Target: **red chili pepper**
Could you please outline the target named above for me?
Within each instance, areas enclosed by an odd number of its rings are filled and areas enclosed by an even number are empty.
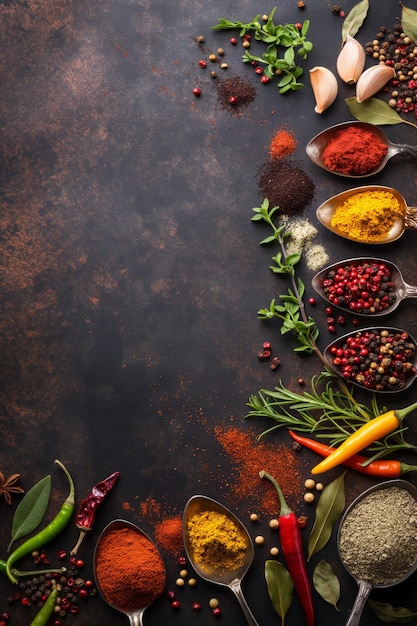
[[[72,555],[76,555],[86,533],[91,530],[94,522],[97,507],[101,504],[105,497],[118,480],[120,474],[119,472],[115,472],[108,477],[94,486],[86,498],[81,501],[76,519],[76,524],[80,531],[79,539],[70,553]]]
[[[359,455],[354,455],[342,463],[345,466],[367,475],[374,476],[392,478],[397,478],[406,473],[417,470],[417,466],[412,466],[405,463],[394,460],[376,460],[364,465],[368,461],[367,457]],[[324,457],[328,457],[336,449],[315,440],[304,437],[290,430],[289,431],[290,436],[298,443]]]
[[[279,534],[282,551],[290,574],[304,611],[306,621],[308,626],[314,626],[314,611],[311,585],[307,570],[306,562],[303,550],[301,534],[299,524],[296,515],[291,510],[287,504],[280,487],[275,479],[264,471],[260,471],[260,477],[268,478],[272,483],[277,491],[280,503],[279,530]]]

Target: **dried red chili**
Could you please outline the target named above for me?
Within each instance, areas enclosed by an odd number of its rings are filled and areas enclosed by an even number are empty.
[[[103,501],[105,497],[113,487],[119,478],[120,472],[115,472],[108,477],[94,486],[86,498],[81,501],[76,519],[76,524],[80,531],[80,534],[77,543],[71,551],[70,555],[76,555],[86,533],[91,530],[95,519],[96,510]]]

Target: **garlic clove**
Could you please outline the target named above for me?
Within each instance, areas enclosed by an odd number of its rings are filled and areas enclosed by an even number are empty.
[[[391,79],[395,76],[395,69],[384,64],[379,64],[369,68],[362,73],[357,82],[356,89],[356,97],[358,102],[360,103],[377,93]]]
[[[352,84],[357,82],[364,69],[366,56],[365,51],[361,44],[354,38],[347,34],[347,39],[338,56],[336,66],[339,77],[347,84]]]
[[[323,112],[333,103],[337,96],[338,90],[338,83],[336,77],[328,68],[321,66],[316,66],[309,71],[310,77],[310,81],[314,96],[316,101],[315,112],[320,114]]]

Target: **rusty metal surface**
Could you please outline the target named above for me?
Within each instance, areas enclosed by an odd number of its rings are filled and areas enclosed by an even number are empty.
[[[60,458],[71,468],[80,498],[97,481],[117,469],[122,479],[86,545],[84,555],[90,575],[92,550],[100,529],[112,518],[126,516],[152,534],[155,518],[148,518],[140,504],[151,498],[161,503],[161,514],[179,514],[190,495],[201,492],[218,499],[228,499],[230,462],[212,432],[217,424],[262,432],[264,425],[244,422],[248,395],[275,384],[278,377],[256,359],[259,347],[271,334],[282,360],[279,376],[295,390],[299,376],[308,380],[321,369],[314,357],[297,357],[277,329],[259,323],[256,312],[281,291],[282,283],[268,271],[271,253],[258,245],[262,236],[250,219],[252,208],[260,203],[256,175],[267,158],[272,135],[284,124],[295,134],[298,144],[294,159],[315,182],[315,197],[303,215],[316,225],[315,209],[321,202],[354,184],[326,173],[307,160],[303,147],[315,134],[333,124],[351,119],[343,101],[353,90],[341,84],[338,102],[322,116],[317,116],[306,70],[302,91],[281,97],[274,85],[262,86],[250,67],[241,63],[241,48],[228,45],[229,34],[209,31],[219,17],[250,20],[261,9],[254,0],[220,2],[103,0],[99,2],[4,0],[0,2],[0,330],[1,338],[0,389],[1,472],[20,472],[25,489],[51,471],[55,482],[52,505],[59,506],[64,486],[53,469],[53,459]],[[331,12],[331,3],[307,1],[302,13],[293,0],[279,2],[280,22],[310,19],[314,48],[304,68],[324,65],[333,68],[339,50],[341,21]],[[254,101],[237,112],[223,107],[214,81],[197,66],[200,57],[224,46],[230,74],[247,77],[257,89]],[[395,159],[371,182],[395,187],[412,207],[416,204],[416,168],[413,159]],[[246,596],[261,626],[276,622],[262,579],[265,553],[259,553],[245,584]],[[189,608],[196,591],[184,590],[184,609],[176,614],[164,598],[146,614],[146,624],[216,623],[207,610],[198,616]],[[406,232],[397,243],[378,248],[377,254],[397,263],[409,284],[417,284],[416,232]],[[356,585],[336,563],[343,584],[340,614],[317,598],[317,624],[345,624]],[[319,227],[318,239],[333,261],[375,252],[368,247],[343,241]],[[127,619],[93,599],[68,624],[124,624]],[[363,44],[373,37],[380,24],[394,25],[399,8],[388,2],[376,7],[374,2],[360,37]],[[242,624],[242,615],[234,599],[203,582],[198,587],[202,597],[221,596],[225,620],[231,626]],[[415,304],[407,299],[388,320],[391,326],[400,326],[417,336]],[[404,124],[383,129],[395,143],[415,143],[416,130]],[[392,603],[415,607],[411,582],[385,595]],[[13,510],[1,501],[1,544],[3,553],[8,545]],[[346,485],[349,499],[370,482],[353,476]],[[0,610],[13,590],[4,579],[0,581]],[[296,602],[287,620],[289,626],[303,620]],[[168,586],[173,587],[178,567],[168,559]],[[415,388],[390,403],[406,404],[415,397]],[[321,312],[321,347],[330,341]],[[302,263],[300,272],[307,285],[313,273]],[[238,503],[235,508],[246,523],[246,503]],[[65,539],[68,549],[76,536],[75,528]],[[366,624],[380,623],[368,610]],[[197,99],[191,91],[199,85],[203,95]],[[335,561],[334,545],[327,557]],[[205,35],[204,47],[195,38]]]

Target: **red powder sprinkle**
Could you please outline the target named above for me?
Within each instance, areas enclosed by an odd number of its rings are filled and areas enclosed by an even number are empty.
[[[155,538],[157,543],[168,552],[169,552],[176,556],[180,555],[183,551],[183,544],[182,521],[181,515],[180,516],[164,519],[155,526]]]
[[[296,148],[297,143],[293,135],[288,131],[282,128],[274,135],[271,141],[269,151],[271,158],[275,158],[280,159],[285,157],[293,153]]]
[[[253,436],[238,429],[225,429],[218,426],[215,430],[216,437],[223,447],[228,456],[238,465],[238,481],[230,486],[239,498],[253,498],[255,493],[261,500],[260,506],[266,514],[275,515],[279,510],[279,502],[277,493],[270,481],[262,480],[259,476],[259,471],[264,470],[273,476],[279,484],[287,501],[299,502],[302,491],[302,479],[298,466],[297,456],[293,449],[281,444],[270,445],[264,442],[258,442]]]

